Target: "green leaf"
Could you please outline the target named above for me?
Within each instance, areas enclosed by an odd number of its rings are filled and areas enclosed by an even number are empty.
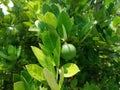
[[[58,31],[61,37],[63,38],[63,34],[64,36],[63,32],[62,28],[63,29],[62,25],[64,25],[67,35],[68,37],[70,33],[72,28],[72,22],[69,16],[66,12],[62,11],[59,16],[58,19]]]
[[[60,12],[58,6],[55,4],[53,4],[50,6],[51,10],[50,11],[56,15],[57,18]]]
[[[4,14],[1,7],[0,10],[0,23],[2,21],[4,17]]]
[[[41,88],[38,90],[49,90],[47,89],[49,88],[40,86],[39,88]]]
[[[53,26],[56,30],[57,25],[57,21],[56,17],[53,13],[49,12],[48,11],[45,15],[45,21],[47,24]]]
[[[21,76],[24,77],[25,81],[25,82],[30,83],[32,80],[33,79],[27,70],[22,70],[21,72]]]
[[[8,56],[2,52],[0,50],[0,57],[1,57],[9,61],[14,61],[18,58],[14,55],[12,55]]]
[[[47,31],[43,33],[43,37],[42,40],[45,47],[51,52],[53,52],[54,48],[56,47],[56,43],[58,39],[58,35],[57,35],[56,31],[52,30],[48,30],[50,31]]]
[[[61,51],[60,53],[61,48],[59,47],[61,47],[61,43],[59,37],[56,43],[56,46],[53,53],[54,56],[54,60],[57,67],[59,67],[60,63],[60,55]]]
[[[19,57],[21,53],[21,46],[19,46],[19,48],[17,50],[17,57]]]
[[[49,87],[50,85],[51,90],[60,90],[58,85],[55,79],[54,74],[47,69],[46,68],[44,69],[43,70],[45,78],[47,80]]]
[[[50,12],[54,13],[57,18],[58,16],[60,11],[59,10],[58,6],[56,4],[52,4],[50,7],[48,4],[44,3],[42,9],[43,14],[44,14],[48,12]]]
[[[89,84],[88,82],[83,86],[85,87],[81,90],[100,90],[100,89],[97,85],[93,84]]]
[[[8,48],[8,54],[11,55],[16,55],[17,50],[16,49],[13,45],[9,45]]]
[[[45,55],[50,55],[50,52],[49,51],[43,44],[39,43],[39,46]]]
[[[84,35],[88,35],[87,34],[90,30],[92,26],[93,22],[91,21],[87,23],[82,29],[79,33],[79,38],[81,39],[86,36]]]
[[[21,78],[19,74],[13,74],[13,78],[14,82],[22,81],[21,80]]]
[[[64,77],[72,77],[73,76],[80,71],[77,65],[73,63],[68,63],[62,66],[64,70]]]
[[[39,20],[36,20],[35,23],[36,26],[39,30],[41,34],[44,30],[45,30],[46,26],[44,22]]]
[[[42,10],[43,14],[44,14],[50,10],[50,6],[48,4],[44,3],[42,7]]]
[[[112,3],[114,3],[114,0],[105,0],[105,6],[107,7]]]
[[[115,16],[117,17],[114,17],[113,22],[114,23],[112,23],[115,28],[120,24],[120,17],[119,16]]]
[[[59,87],[61,88],[63,84],[64,80],[64,70],[62,66],[60,74]]]
[[[81,0],[81,3],[79,4],[84,5],[87,3],[87,0]]]
[[[39,62],[41,66],[46,67],[46,57],[43,52],[43,51],[38,48],[34,46],[31,46],[32,50],[33,51],[35,55],[38,60],[38,62]]]
[[[67,39],[67,35],[66,30],[64,26],[65,25],[62,25],[63,35],[63,41],[66,41]]]
[[[43,72],[43,68],[39,66],[36,64],[29,64],[27,65],[26,66],[27,70],[32,77],[39,81],[44,81],[45,80]]]
[[[32,46],[31,47],[35,55],[38,60],[38,61],[42,67],[43,66],[45,68],[49,69],[50,71],[54,72],[54,61],[50,55],[45,55],[43,51],[40,49],[36,47]]]
[[[76,78],[75,78],[71,81],[70,86],[72,87],[76,87],[78,83],[78,79]]]
[[[26,90],[25,87],[25,85],[23,81],[17,81],[19,82],[15,82],[14,85],[14,90]]]

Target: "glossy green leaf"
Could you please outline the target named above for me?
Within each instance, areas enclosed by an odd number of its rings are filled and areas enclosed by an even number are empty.
[[[51,90],[60,90],[58,85],[55,79],[54,74],[47,69],[46,68],[44,69],[43,70],[45,78],[46,79],[49,86],[50,86]]]
[[[54,48],[56,47],[56,43],[58,39],[58,35],[57,35],[56,31],[50,30],[48,31],[47,31],[43,33],[43,37],[42,40],[45,47],[51,52],[53,52]]]
[[[63,29],[62,25],[64,25],[67,35],[69,36],[70,33],[72,28],[72,22],[69,16],[66,12],[62,11],[59,16],[58,19],[58,31],[61,37],[63,38],[63,30],[61,29]]]
[[[43,72],[43,68],[39,66],[36,64],[29,64],[27,65],[26,66],[27,70],[32,77],[39,81],[44,81],[45,80]]]
[[[68,63],[62,66],[64,70],[64,77],[71,77],[78,73],[80,71],[77,65],[73,63]]]
[[[53,13],[49,12],[48,11],[45,15],[45,21],[47,24],[53,26],[56,30],[57,25],[57,21],[56,17]]]
[[[25,85],[23,81],[17,81],[19,82],[15,82],[14,85],[14,90],[26,90]]]

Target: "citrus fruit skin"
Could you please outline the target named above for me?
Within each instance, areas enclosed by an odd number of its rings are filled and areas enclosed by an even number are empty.
[[[74,45],[65,43],[65,44],[62,45],[61,55],[63,59],[68,60],[69,60],[75,57],[76,55],[76,49]]]

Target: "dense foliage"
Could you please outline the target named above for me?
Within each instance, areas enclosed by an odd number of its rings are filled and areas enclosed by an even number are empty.
[[[119,90],[120,88],[120,26],[120,0],[0,0],[0,90]],[[62,53],[62,49],[66,43],[72,46],[68,46]]]

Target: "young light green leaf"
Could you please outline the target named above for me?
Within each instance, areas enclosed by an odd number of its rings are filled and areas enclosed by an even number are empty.
[[[73,76],[80,71],[77,65],[73,63],[68,63],[62,66],[64,70],[64,77],[72,77]]]
[[[116,28],[120,23],[120,17],[119,16],[115,16],[117,17],[114,17],[113,22],[113,26]]]
[[[15,82],[14,85],[14,90],[26,90],[25,85],[23,81],[17,81],[19,82]]]
[[[44,81],[45,80],[43,72],[43,68],[39,66],[36,64],[29,64],[27,65],[26,66],[27,70],[32,77],[39,81]]]
[[[45,78],[47,80],[49,87],[50,85],[51,90],[60,90],[60,89],[56,81],[53,73],[51,72],[46,68],[44,69],[43,70]]]
[[[56,30],[57,25],[57,21],[56,17],[53,13],[49,12],[48,11],[45,15],[45,22],[50,25],[54,27]]]
[[[60,73],[60,76],[59,85],[60,89],[62,87],[64,80],[64,70],[62,66]]]
[[[34,46],[31,46],[32,50],[33,51],[35,55],[38,60],[38,62],[39,62],[41,66],[46,67],[46,57],[43,52],[43,51],[38,48]]]
[[[38,60],[38,61],[42,67],[46,68],[53,72],[54,72],[54,61],[50,55],[45,55],[43,51],[40,49],[34,46],[31,46],[32,49],[35,55]]]

